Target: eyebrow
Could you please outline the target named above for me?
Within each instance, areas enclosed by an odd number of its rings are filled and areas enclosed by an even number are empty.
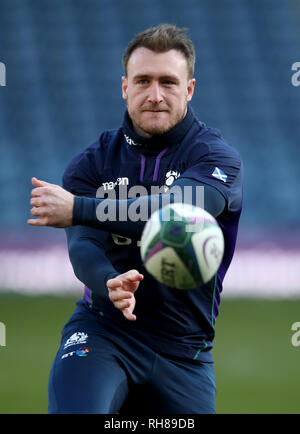
[[[165,75],[163,76],[158,76],[159,80],[168,80],[176,82],[179,82],[179,80],[177,76],[173,75]],[[153,78],[153,76],[146,74],[138,74],[133,77],[133,81],[135,81],[143,79],[149,79]]]

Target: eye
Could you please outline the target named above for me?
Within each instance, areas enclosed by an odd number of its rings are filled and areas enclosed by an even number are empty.
[[[162,84],[167,86],[171,86],[176,84],[175,81],[171,80],[164,80],[163,79]]]

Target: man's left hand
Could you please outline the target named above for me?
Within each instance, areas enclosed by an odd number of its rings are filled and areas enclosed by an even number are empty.
[[[30,203],[33,207],[31,211],[32,216],[39,218],[35,219],[28,219],[27,224],[34,226],[50,226],[58,228],[72,226],[74,199],[74,195],[57,185],[46,182],[33,177],[31,181],[35,188],[32,190]]]

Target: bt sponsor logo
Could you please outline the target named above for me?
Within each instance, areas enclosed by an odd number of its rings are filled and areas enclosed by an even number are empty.
[[[66,353],[62,355],[61,359],[63,359],[71,357],[75,355],[80,357],[84,357],[88,355],[89,352],[90,354],[90,349],[86,347],[83,347],[76,350]]]

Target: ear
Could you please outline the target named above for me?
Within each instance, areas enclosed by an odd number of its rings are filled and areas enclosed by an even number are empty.
[[[189,79],[188,81],[187,92],[187,100],[188,102],[191,101],[192,98],[194,93],[195,85],[196,81],[194,77],[193,79]]]
[[[124,76],[122,76],[122,98],[125,100],[127,100],[127,91],[128,85],[127,78]]]

